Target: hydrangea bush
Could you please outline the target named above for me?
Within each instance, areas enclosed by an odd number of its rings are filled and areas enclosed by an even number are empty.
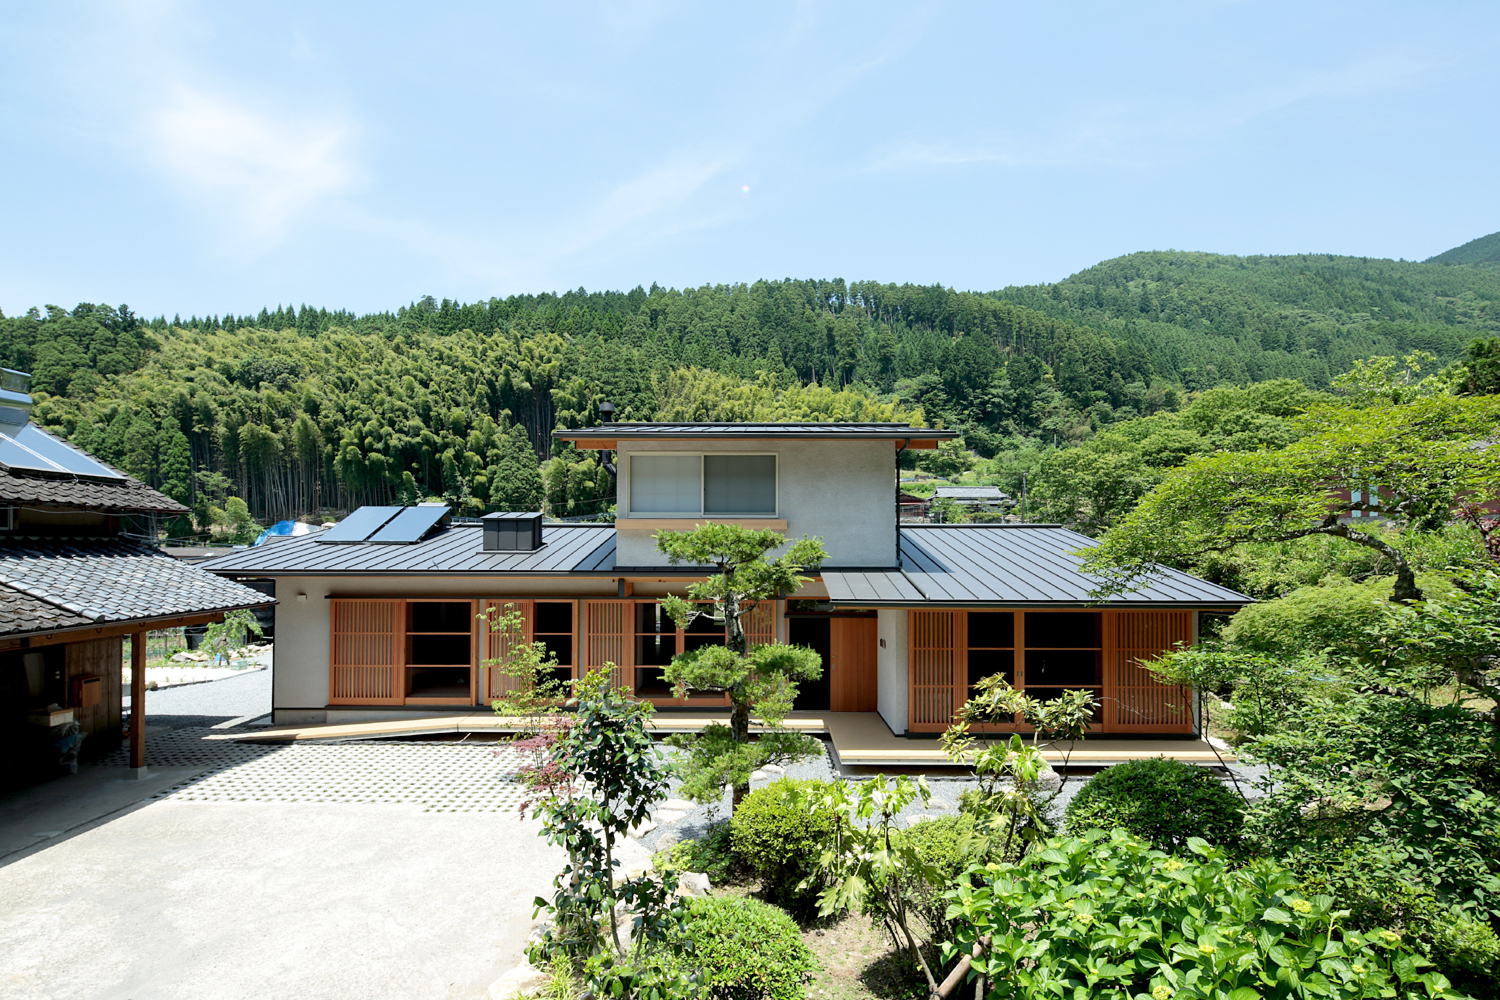
[[[949,915],[961,924],[953,953],[969,954],[977,940],[987,941],[972,969],[988,981],[987,997],[1052,998],[1086,997],[1113,1000],[1278,1000],[1295,997],[1357,998],[1419,996],[1458,997],[1447,979],[1406,948],[1398,931],[1345,932],[1330,897],[1303,898],[1295,892],[1291,874],[1267,861],[1232,870],[1221,851],[1194,837],[1181,857],[1164,854],[1121,830],[1050,840],[1017,863],[989,863],[949,893]]]

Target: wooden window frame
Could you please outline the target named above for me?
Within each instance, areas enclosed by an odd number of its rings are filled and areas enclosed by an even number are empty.
[[[1141,658],[1164,651],[1166,642],[1195,642],[1194,612],[1171,609],[999,608],[961,608],[953,609],[908,609],[907,681],[908,685],[908,732],[937,733],[945,731],[968,692],[968,613],[1007,610],[1016,614],[1013,641],[1013,684],[1027,691],[1025,661],[1027,649],[1096,649],[1101,659],[1100,685],[1059,685],[1065,688],[1095,689],[1103,703],[1100,719],[1089,726],[1090,733],[1190,734],[1196,732],[1193,691],[1154,683],[1137,664]],[[1100,644],[1095,647],[1027,647],[1024,616],[1028,613],[1091,613],[1100,615]],[[930,622],[924,631],[917,616],[952,615],[947,646],[931,645],[941,638]],[[1120,646],[1121,621],[1137,629],[1131,634],[1150,636],[1149,641],[1126,648]],[[948,670],[949,707],[943,717],[941,674]],[[1018,720],[1010,727],[994,727],[999,731],[1030,732],[1032,727]],[[1151,718],[1145,722],[1129,722],[1132,712],[1138,719],[1143,712]],[[1144,615],[1155,619],[1123,618]]]

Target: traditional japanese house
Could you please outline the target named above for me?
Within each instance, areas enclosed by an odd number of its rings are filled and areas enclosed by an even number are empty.
[[[274,686],[277,723],[345,722],[482,705],[497,694],[495,672],[481,669],[496,642],[479,621],[488,609],[512,604],[524,614],[530,640],[545,643],[566,675],[613,663],[617,682],[664,708],[722,706],[721,695],[674,700],[661,669],[679,652],[724,640],[722,627],[705,616],[678,630],[658,603],[700,577],[691,567],[667,565],[653,536],[713,520],[821,539],[831,556],[800,591],[756,607],[748,630],[754,640],[804,643],[822,652],[827,668],[822,682],[803,685],[798,708],[878,714],[894,735],[939,733],[977,679],[997,672],[1041,698],[1068,688],[1088,688],[1099,697],[1095,728],[1104,733],[1191,734],[1197,725],[1192,692],[1157,684],[1139,665],[1140,659],[1195,639],[1200,611],[1238,609],[1248,597],[1179,572],[1164,570],[1134,591],[1096,603],[1076,552],[1094,542],[1059,526],[1038,524],[902,525],[898,514],[897,465],[902,451],[934,448],[954,432],[891,424],[608,423],[556,435],[580,448],[601,449],[617,477],[617,517],[612,524],[547,523],[536,513],[496,513],[466,524],[439,506],[361,508],[332,528],[222,557],[202,565],[226,577],[274,579],[280,600]]]
[[[160,519],[187,513],[186,507],[90,456],[29,421],[31,402],[24,373],[2,370],[0,381],[0,740],[10,764],[43,757],[51,731],[75,721],[82,733],[84,757],[99,755],[120,745],[123,727],[123,639],[133,635],[132,767],[143,768],[144,636],[148,631],[220,621],[226,611],[270,604],[266,595],[179,561],[162,550],[156,538]],[[7,776],[19,779],[26,767],[10,767]]]

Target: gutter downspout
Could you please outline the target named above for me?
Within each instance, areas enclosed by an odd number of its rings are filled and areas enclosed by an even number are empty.
[[[895,545],[894,550],[896,566],[900,564],[900,498],[901,494],[900,481],[900,462],[903,452],[907,449],[910,439],[903,439],[896,450],[895,471]]]
[[[609,473],[614,480],[618,482],[617,466],[611,461],[614,453],[610,450],[606,449],[601,452],[601,464],[603,469]],[[612,423],[615,413],[615,406],[606,399],[599,404],[599,412],[602,424]]]

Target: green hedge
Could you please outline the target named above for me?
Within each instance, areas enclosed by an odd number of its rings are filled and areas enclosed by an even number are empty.
[[[813,955],[803,941],[797,925],[783,910],[749,897],[713,896],[693,900],[682,932],[692,946],[688,960],[702,972],[708,995],[716,1000],[803,1000],[809,975],[816,965]]]
[[[1163,851],[1180,852],[1190,837],[1200,837],[1212,845],[1235,848],[1239,846],[1244,810],[1242,800],[1207,769],[1165,758],[1154,758],[1126,762],[1111,766],[1085,784],[1065,809],[1067,832],[1077,836],[1090,829],[1125,829]]]
[[[751,870],[763,880],[763,889],[770,898],[798,910],[810,907],[821,887],[814,885],[799,891],[798,884],[817,873],[817,862],[826,842],[833,832],[833,818],[825,814],[810,815],[790,802],[790,793],[797,789],[818,786],[823,782],[783,778],[749,794],[736,808],[731,820],[733,849]]]

